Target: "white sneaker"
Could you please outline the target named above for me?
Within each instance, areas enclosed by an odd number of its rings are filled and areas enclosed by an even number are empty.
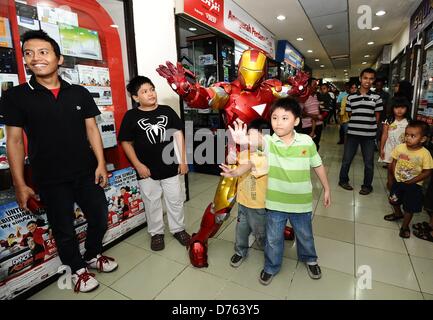
[[[98,254],[97,256],[89,261],[86,261],[88,268],[93,269],[97,269],[99,273],[100,272],[111,272],[117,269],[118,265],[114,260],[113,258],[105,256]]]
[[[74,290],[76,293],[81,292],[89,292],[95,290],[99,285],[98,281],[94,278],[94,274],[88,272],[87,268],[82,268],[82,269],[75,271],[77,272],[72,275],[72,281],[74,285]]]

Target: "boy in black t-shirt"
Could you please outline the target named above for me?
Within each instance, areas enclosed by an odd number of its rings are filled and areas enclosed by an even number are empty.
[[[132,164],[135,168],[139,177],[139,183],[144,201],[148,228],[151,237],[151,250],[158,251],[164,249],[164,227],[161,197],[163,192],[165,201],[170,231],[183,246],[189,246],[190,236],[185,230],[182,193],[178,175],[187,174],[188,168],[186,161],[185,143],[182,131],[183,123],[176,113],[168,106],[157,104],[157,96],[154,85],[148,77],[138,76],[131,80],[127,87],[128,91],[139,106],[128,111],[125,115],[120,128],[119,139],[126,154]],[[180,151],[180,161],[174,161],[167,152],[171,147],[173,142],[170,135],[172,131],[177,146]]]

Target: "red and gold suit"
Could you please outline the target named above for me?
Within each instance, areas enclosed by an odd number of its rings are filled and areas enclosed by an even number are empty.
[[[289,91],[284,91],[281,81],[274,79],[265,80],[267,65],[267,59],[265,54],[258,50],[251,49],[243,52],[239,62],[237,79],[231,83],[223,82],[217,83],[208,88],[204,88],[197,83],[187,82],[186,75],[195,78],[193,73],[186,69],[178,62],[176,66],[167,61],[167,66],[161,65],[157,68],[157,72],[166,79],[172,88],[190,107],[204,109],[209,108],[222,110],[226,126],[232,124],[237,118],[248,124],[255,119],[262,118],[269,120],[270,107],[274,100],[288,95],[297,96],[301,101],[305,101],[308,96],[307,87],[308,75],[301,72],[288,80],[291,87]],[[235,202],[237,190],[237,178],[221,178],[213,200],[206,209],[201,222],[200,230],[192,236],[189,249],[190,261],[196,267],[207,267],[207,245],[208,239],[214,236],[224,221],[226,221]],[[286,239],[294,235],[289,227],[285,232]]]

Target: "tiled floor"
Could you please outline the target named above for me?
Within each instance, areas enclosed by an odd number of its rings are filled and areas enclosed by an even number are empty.
[[[413,236],[403,241],[398,235],[399,224],[383,221],[383,215],[390,212],[385,193],[386,170],[377,165],[375,169],[374,192],[366,197],[358,194],[363,177],[363,168],[361,154],[356,155],[350,174],[355,191],[345,191],[337,186],[343,146],[337,145],[337,128],[332,126],[325,129],[320,152],[329,175],[332,191],[332,207],[326,210],[322,204],[322,196],[317,178],[312,179],[315,187],[314,202],[315,213],[313,223],[316,247],[323,274],[322,279],[317,281],[309,279],[304,265],[297,262],[294,242],[286,242],[285,253],[282,269],[269,286],[263,286],[258,281],[258,275],[263,266],[263,252],[252,248],[248,257],[238,269],[231,268],[228,261],[233,253],[233,247],[237,208],[233,209],[230,219],[224,223],[216,237],[209,241],[209,268],[197,269],[190,265],[187,252],[170,234],[166,233],[166,249],[158,253],[150,251],[150,238],[145,228],[111,249],[106,254],[117,258],[119,269],[111,274],[96,274],[101,285],[94,293],[76,295],[71,291],[60,291],[55,283],[34,295],[31,299],[222,299],[253,299],[257,300],[276,299],[433,299],[433,243],[420,240]],[[191,200],[185,204],[185,215],[187,230],[192,233],[198,229],[203,211],[212,198],[219,177],[193,173],[189,175]],[[372,276],[371,286],[364,278],[370,271]],[[427,220],[427,214],[415,217],[416,221]]]

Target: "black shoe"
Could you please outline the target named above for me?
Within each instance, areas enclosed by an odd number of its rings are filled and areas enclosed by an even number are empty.
[[[346,183],[339,182],[339,186],[346,190],[352,191],[353,189],[353,188],[349,183],[345,182]]]
[[[189,246],[191,238],[191,236],[184,230],[179,232],[178,232],[172,235],[179,241],[179,243],[184,246]]]
[[[307,269],[308,273],[311,278],[316,280],[321,278],[322,275],[320,267],[317,263],[313,265],[306,264]]]
[[[165,247],[164,238],[164,234],[157,234],[151,237],[151,250],[156,251],[160,251],[164,249]]]
[[[231,257],[230,261],[230,265],[235,268],[239,267],[242,263],[243,261],[243,257],[237,254],[235,254]]]
[[[371,193],[373,190],[372,186],[371,188],[366,187],[362,187],[360,191],[359,190],[359,194],[363,195],[367,195]]]
[[[263,269],[260,274],[259,280],[261,284],[266,285],[267,285],[272,281],[273,275],[265,272]]]

